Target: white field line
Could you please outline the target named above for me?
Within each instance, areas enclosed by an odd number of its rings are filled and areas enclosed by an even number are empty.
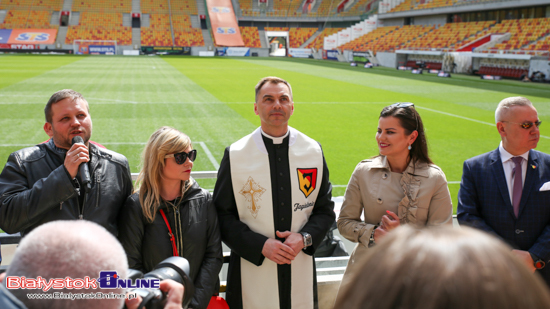
[[[219,168],[219,165],[217,161],[212,154],[204,142],[194,142],[200,144],[203,149],[205,152],[210,161],[213,165],[216,170],[220,169]]]
[[[415,108],[427,110],[433,112],[438,113],[449,116],[458,118],[475,122],[495,127],[495,123],[491,123],[474,119],[454,114],[436,110],[424,107],[416,106],[415,107]],[[541,135],[539,136],[546,139],[550,139],[550,137]]]
[[[220,169],[219,168],[219,165],[209,149],[204,142],[198,141],[200,142],[193,142],[200,145],[203,149],[206,154],[206,155],[216,170]],[[103,143],[100,144],[104,145],[144,145],[147,143],[143,142],[107,142]],[[0,144],[0,147],[30,147],[35,145],[37,144]]]

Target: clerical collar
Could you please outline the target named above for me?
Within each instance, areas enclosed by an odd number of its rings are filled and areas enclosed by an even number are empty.
[[[273,144],[282,144],[284,139],[289,135],[290,130],[286,130],[288,131],[283,136],[279,137],[274,137],[269,135],[262,130],[261,131],[262,135],[272,140]]]

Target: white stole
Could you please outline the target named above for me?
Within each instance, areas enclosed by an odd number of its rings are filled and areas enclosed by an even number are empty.
[[[263,141],[260,128],[230,146],[230,161],[233,189],[240,220],[246,224],[253,231],[270,238],[275,238],[270,169],[268,154]],[[322,150],[317,142],[289,126],[289,160],[291,180],[291,204],[284,207],[292,207],[292,217],[291,232],[299,232],[309,219],[319,192],[323,175],[323,161]],[[272,308],[279,308],[279,301],[277,269],[277,264],[266,258],[259,267],[241,258],[241,280],[243,309]],[[291,303],[293,309],[302,308],[313,309],[313,258],[301,251],[291,263]]]

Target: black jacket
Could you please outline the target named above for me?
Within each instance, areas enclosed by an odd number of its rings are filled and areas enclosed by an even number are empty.
[[[79,207],[78,181],[72,180],[64,165],[64,159],[67,151],[56,147],[52,139],[46,143],[19,150],[11,154],[0,176],[0,226],[6,233],[15,233],[20,232],[23,236],[39,225],[56,220],[68,220],[81,218],[92,221],[101,225],[113,234],[117,236],[117,216],[125,201],[132,191],[132,183],[129,165],[127,159],[122,155],[96,146],[90,143],[90,156],[89,169],[92,180],[90,192],[84,197],[84,207]]]
[[[218,291],[218,275],[223,263],[222,249],[217,214],[212,202],[211,194],[202,188],[195,182],[183,196],[183,200],[179,205],[183,235],[183,256],[189,261],[190,267],[189,277],[193,280],[196,290],[189,308],[202,309],[207,307],[211,297]],[[165,221],[158,211],[152,224],[143,215],[138,193],[134,193],[128,199],[121,214],[119,224],[119,239],[127,254],[130,268],[139,270],[145,273],[150,271],[163,260],[173,255],[172,246]],[[163,203],[160,207],[165,213],[174,234],[175,232],[175,215],[172,207]]]

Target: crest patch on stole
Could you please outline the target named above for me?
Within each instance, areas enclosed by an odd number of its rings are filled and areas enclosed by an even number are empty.
[[[302,192],[305,196],[306,198],[314,191],[316,187],[317,173],[317,168],[297,168],[297,171],[299,183],[299,187]]]
[[[254,181],[252,177],[249,177],[242,189],[238,192],[244,196],[247,202],[247,207],[250,211],[253,217],[256,218],[258,213],[261,206],[258,202],[259,202],[261,196],[266,190]]]

